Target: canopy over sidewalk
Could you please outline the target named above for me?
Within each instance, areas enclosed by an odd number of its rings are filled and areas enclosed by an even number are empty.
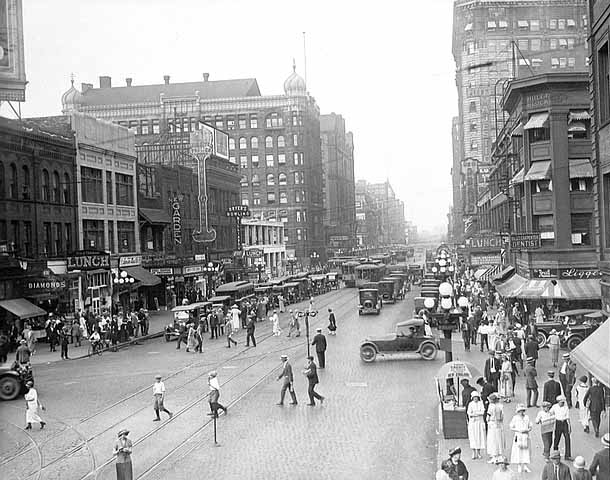
[[[587,338],[571,352],[571,358],[597,378],[607,387],[610,388],[610,357],[609,353],[610,347],[610,321],[606,320],[596,331]]]

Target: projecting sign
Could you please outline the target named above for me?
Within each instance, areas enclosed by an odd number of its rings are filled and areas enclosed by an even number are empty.
[[[67,272],[78,270],[84,271],[101,269],[110,270],[110,254],[102,251],[87,250],[76,251],[73,255],[67,257]]]
[[[545,279],[557,278],[561,279],[570,280],[574,279],[576,280],[597,278],[601,278],[601,273],[598,269],[576,268],[539,268],[531,270],[532,274],[532,278]]]
[[[471,265],[475,266],[492,265],[501,265],[501,256],[498,252],[498,254],[478,255],[472,254],[470,261]]]
[[[142,261],[142,256],[140,255],[130,255],[128,256],[121,256],[119,259],[119,267],[121,268],[125,267],[129,267],[141,265]]]
[[[169,276],[173,275],[173,268],[171,267],[161,267],[159,268],[152,268],[150,269],[150,273],[157,276]]]
[[[258,258],[262,257],[264,252],[263,251],[262,249],[249,249],[244,252],[244,253],[246,257],[253,258]]]
[[[540,248],[541,244],[541,239],[539,231],[538,233],[531,233],[513,234],[509,236],[511,249],[535,249]]]
[[[171,201],[172,213],[172,230],[174,242],[175,245],[182,245],[182,236],[181,213],[181,208],[179,199],[176,197]]]
[[[474,236],[466,239],[466,245],[472,249],[489,249],[502,248],[503,246],[502,237],[498,235],[491,235],[487,236]]]
[[[24,53],[22,9],[22,0],[0,0],[0,102],[5,101],[16,101],[21,102],[25,101],[25,89],[26,83]]]

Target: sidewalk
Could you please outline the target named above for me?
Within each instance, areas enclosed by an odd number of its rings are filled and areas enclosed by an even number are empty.
[[[471,456],[472,452],[470,448],[468,439],[444,439],[442,431],[442,422],[439,408],[437,470],[442,462],[447,459],[449,450],[455,447],[460,447],[462,451],[461,458],[469,471],[471,480],[485,480],[490,478],[497,467],[487,463],[486,452],[482,451],[483,459],[479,460],[472,460]],[[595,438],[592,432],[588,434],[584,433],[583,429],[578,420],[578,411],[575,407],[569,411],[572,428],[571,441],[572,459],[579,455],[584,456],[588,468],[595,452],[602,450],[601,438],[608,430],[608,417],[602,417],[600,432],[600,438]],[[542,454],[543,448],[539,425],[535,423],[530,435],[531,443],[531,461],[530,465],[531,473],[517,473],[517,466],[512,464],[508,467],[515,473],[515,478],[536,480],[540,478],[545,462]],[[520,370],[516,383],[515,396],[511,403],[503,403],[504,409],[504,428],[506,445],[507,449],[504,453],[510,461],[510,449],[513,436],[509,428],[510,421],[514,415],[517,404],[525,403],[525,378]],[[480,353],[476,345],[471,352],[464,352],[462,342],[458,342],[454,335],[453,343],[454,347],[454,360],[461,360],[468,361],[481,370],[487,355]],[[547,378],[546,374],[548,370],[559,370],[551,368],[550,353],[548,349],[542,349],[536,367],[538,375],[539,393],[539,404],[541,404],[543,385]],[[572,461],[564,461],[564,444],[562,438],[559,447],[562,457],[562,462],[568,464],[573,473]],[[528,408],[527,413],[533,424],[539,408]],[[577,378],[586,373],[579,367],[577,371]]]
[[[119,347],[132,343],[136,340],[142,340],[156,337],[163,333],[166,325],[172,321],[172,315],[171,311],[160,310],[158,311],[150,311],[149,328],[149,335],[135,338],[127,342],[119,343]],[[30,359],[32,366],[62,361],[61,356],[61,346],[56,346],[56,352],[49,352],[49,343],[41,342],[36,344],[36,352]],[[71,361],[87,356],[89,343],[87,339],[83,339],[80,347],[76,347],[74,343],[68,345],[68,355]],[[11,352],[8,356],[8,366],[15,360],[15,353]]]

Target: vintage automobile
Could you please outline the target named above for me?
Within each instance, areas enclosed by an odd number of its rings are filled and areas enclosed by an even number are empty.
[[[396,299],[395,294],[395,284],[394,280],[383,279],[378,282],[379,286],[378,288],[382,298],[383,302],[388,303],[395,303]]]
[[[436,356],[440,347],[438,340],[434,337],[425,334],[424,320],[419,318],[416,318],[396,323],[395,332],[383,335],[367,337],[360,347],[360,356],[363,361],[368,363],[374,361],[378,354],[405,353],[418,353],[424,360],[433,360]]]
[[[577,309],[556,313],[552,320],[538,323],[536,323],[537,335],[537,340],[540,348],[546,346],[550,333],[553,329],[557,331],[560,337],[561,345],[566,347],[572,350],[593,332],[595,331],[605,318],[598,309]]]
[[[30,366],[19,365],[16,361],[10,368],[8,364],[0,367],[0,400],[5,400],[7,401],[16,399],[21,394],[25,388],[25,383],[29,380],[33,381],[32,371]]]
[[[203,324],[203,331],[207,333],[208,329],[207,314],[209,313],[212,306],[212,302],[198,302],[190,304],[178,306],[173,308],[172,311],[174,318],[173,323],[165,327],[165,340],[168,342],[177,339],[179,335],[179,331],[181,327],[185,327],[189,323],[193,322],[197,328],[200,322]]]
[[[378,289],[373,289],[363,288],[359,290],[359,306],[358,304],[359,315],[374,313],[378,315],[380,313],[382,306],[382,302],[380,294]]]

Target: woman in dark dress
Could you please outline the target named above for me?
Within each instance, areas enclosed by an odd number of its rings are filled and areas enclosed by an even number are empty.
[[[129,430],[123,429],[118,432],[118,438],[114,447],[114,454],[117,456],[116,465],[117,480],[132,480],[133,478],[132,461],[131,463],[132,444],[131,440],[128,438]]]

